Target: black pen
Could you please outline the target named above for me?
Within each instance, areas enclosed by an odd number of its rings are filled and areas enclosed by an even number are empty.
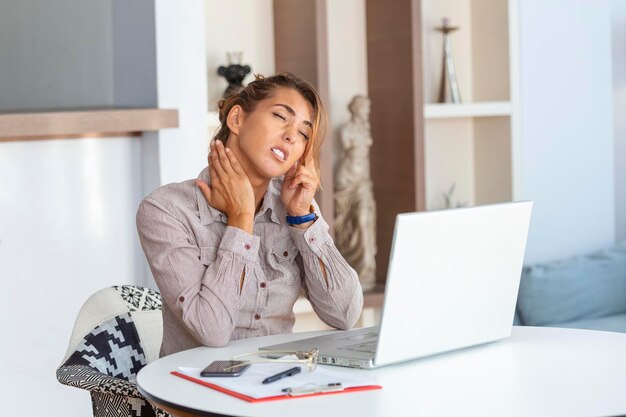
[[[263,384],[267,384],[273,382],[274,382],[283,378],[295,375],[301,372],[301,368],[299,367],[294,367],[292,368],[274,375],[270,376],[266,378],[262,381]]]

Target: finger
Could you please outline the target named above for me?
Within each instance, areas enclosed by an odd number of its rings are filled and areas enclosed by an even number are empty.
[[[212,144],[211,160],[211,164],[217,173],[218,176],[222,175],[220,174],[225,174],[225,171],[221,163],[219,155],[219,152],[215,143]]]
[[[301,165],[303,166],[310,167],[314,167],[314,153],[312,149],[310,149],[306,156],[302,158]]]
[[[210,166],[209,164],[210,176],[212,184],[214,182],[220,181],[219,180],[219,176],[212,163]]]
[[[315,173],[313,169],[305,166],[303,165],[301,165],[296,172],[296,176],[297,175],[303,176],[311,178],[315,177]]]
[[[210,188],[208,184],[200,180],[196,180],[196,185],[201,191],[208,203],[211,204],[211,192]]]
[[[241,166],[237,158],[233,152],[228,148],[225,148],[225,152],[230,162],[230,164],[234,172],[240,175],[244,174],[243,168]]]
[[[291,188],[300,185],[308,190],[314,187],[317,182],[317,178],[308,170],[303,169],[298,172],[294,178]]]
[[[225,150],[224,143],[217,139],[216,144],[217,154],[222,167],[223,168],[225,172],[229,173],[229,174],[233,172],[232,166],[228,157]]]
[[[285,181],[290,180],[294,177],[298,169],[298,163],[296,162],[287,172],[285,175]]]
[[[295,175],[290,185],[291,190],[292,189],[297,187],[303,184],[304,180],[303,174],[299,173]]]
[[[305,161],[302,165],[306,167],[311,170],[312,174],[313,173],[318,179],[320,170],[319,167],[314,158],[314,154],[312,150],[311,150],[306,157]]]

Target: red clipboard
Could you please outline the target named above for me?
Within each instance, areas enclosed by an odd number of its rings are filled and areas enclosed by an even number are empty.
[[[170,373],[176,376],[215,390],[235,397],[248,402],[253,403],[300,398],[315,396],[339,394],[362,391],[383,389],[381,385],[369,385],[346,388],[342,390],[338,391],[320,392],[295,396],[291,396],[287,394],[260,398],[253,398],[248,396],[193,377],[187,375],[177,371],[171,371]]]

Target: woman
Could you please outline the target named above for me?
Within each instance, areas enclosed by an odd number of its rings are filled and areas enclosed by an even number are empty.
[[[358,276],[337,251],[313,197],[319,183],[316,167],[325,124],[325,113],[318,95],[310,85],[291,74],[280,74],[266,78],[260,77],[220,103],[220,128],[210,146],[209,163],[197,179],[160,187],[142,201],[137,214],[137,223],[141,243],[164,301],[163,315],[164,333],[160,356],[199,346],[222,346],[235,339],[290,332],[295,321],[293,306],[302,288],[322,322],[342,330],[352,327],[360,315],[363,299]]]

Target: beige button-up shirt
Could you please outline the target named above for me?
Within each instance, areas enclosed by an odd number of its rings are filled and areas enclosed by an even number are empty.
[[[222,346],[235,339],[291,332],[295,321],[293,306],[302,290],[321,320],[332,327],[343,329],[352,327],[359,317],[363,302],[362,290],[356,273],[341,256],[328,233],[328,226],[319,214],[319,208],[313,203],[319,218],[306,230],[286,225],[286,210],[280,199],[282,179],[273,179],[270,184],[256,217],[252,236],[240,229],[226,225],[226,215],[208,205],[204,196],[192,180],[160,187],[142,201],[137,214],[137,225],[141,244],[163,299],[163,319],[164,333],[160,356],[199,346]],[[199,174],[200,179],[209,182],[208,168]],[[320,260],[325,265],[326,279],[320,265]],[[244,270],[245,278],[240,289],[240,279]]]

